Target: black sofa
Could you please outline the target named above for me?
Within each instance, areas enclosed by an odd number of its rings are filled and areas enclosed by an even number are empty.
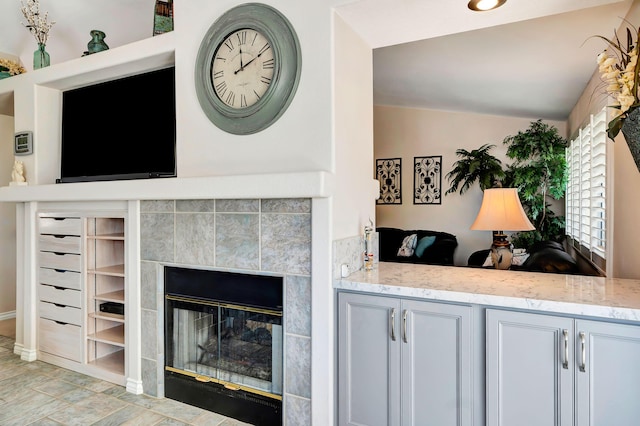
[[[580,273],[576,260],[571,257],[565,250],[561,243],[554,241],[542,241],[534,244],[526,250],[529,256],[522,265],[512,265],[510,269],[523,271],[574,274]],[[468,259],[468,266],[477,267],[481,267],[491,250],[487,249],[474,252]]]
[[[454,257],[454,253],[458,245],[457,239],[454,235],[444,232],[425,230],[405,230],[396,228],[384,227],[377,227],[379,242],[379,261],[428,264],[445,265],[453,265]],[[424,251],[420,257],[415,253],[408,257],[402,256],[398,256],[398,252],[403,242],[404,238],[415,233],[418,241],[424,237],[431,236],[435,236],[435,241],[428,247]]]

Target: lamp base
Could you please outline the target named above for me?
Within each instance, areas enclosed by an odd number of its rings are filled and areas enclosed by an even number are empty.
[[[493,264],[497,270],[498,269],[505,270],[510,268],[512,263],[513,255],[511,245],[507,240],[507,236],[504,234],[497,231],[494,235],[494,239],[493,243],[491,247],[491,256]]]

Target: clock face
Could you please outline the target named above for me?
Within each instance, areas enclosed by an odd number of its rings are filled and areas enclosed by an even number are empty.
[[[270,42],[262,33],[253,29],[244,28],[235,31],[228,35],[220,44],[213,55],[211,69],[211,79],[214,91],[219,100],[231,108],[236,109],[241,109],[249,107],[255,104],[262,98],[269,88],[273,80],[275,66],[274,51]]]

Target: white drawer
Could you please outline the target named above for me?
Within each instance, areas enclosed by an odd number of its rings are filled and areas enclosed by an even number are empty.
[[[77,254],[64,254],[49,252],[39,252],[39,266],[56,269],[68,270],[80,272],[81,270],[81,255]]]
[[[79,272],[45,268],[39,268],[39,281],[41,284],[45,284],[72,289],[81,290],[81,273]]]
[[[67,235],[74,235],[79,236],[83,234],[81,232],[82,228],[82,223],[80,218],[63,218],[41,217],[39,221],[39,233],[42,234]]]
[[[39,320],[39,340],[38,344],[39,350],[45,352],[79,362],[82,362],[82,340],[81,327],[76,325],[68,324],[64,324],[41,318]]]
[[[77,308],[81,308],[81,303],[82,299],[80,290],[68,289],[41,284],[39,286],[39,300],[62,305],[72,306]]]
[[[76,325],[81,325],[82,315],[82,310],[79,308],[61,305],[57,305],[49,302],[39,301],[39,316],[48,319]]]
[[[39,249],[42,251],[47,251],[65,253],[74,253],[79,254],[81,251],[81,238],[77,236],[39,235]]]

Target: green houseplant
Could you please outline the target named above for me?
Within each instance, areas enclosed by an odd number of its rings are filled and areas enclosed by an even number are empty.
[[[524,131],[520,131],[515,135],[506,137],[502,143],[508,145],[507,156],[515,161],[508,167],[504,181],[504,186],[518,188],[522,204],[529,218],[537,229],[533,231],[520,232],[511,238],[516,247],[528,247],[534,242],[546,240],[561,240],[564,235],[564,216],[556,216],[550,208],[549,199],[559,200],[563,198],[566,191],[568,175],[565,153],[565,149],[568,144],[567,140],[560,136],[556,128],[538,120],[531,123],[529,128]]]
[[[507,157],[515,161],[504,169],[501,161],[488,152],[496,146],[487,144],[471,151],[460,149],[455,152],[461,158],[454,163],[454,167],[446,176],[450,183],[450,187],[445,194],[456,193],[459,187],[461,196],[478,181],[481,190],[494,187],[517,187],[522,205],[536,230],[517,233],[510,238],[515,246],[526,248],[538,241],[549,240],[559,241],[563,238],[565,225],[564,216],[557,216],[550,208],[550,199],[558,200],[564,197],[568,177],[565,153],[567,141],[559,135],[557,128],[538,120],[531,123],[527,130],[519,132],[515,135],[506,137],[502,142],[508,146]]]
[[[488,152],[496,146],[484,143],[480,148],[469,151],[462,149],[457,149],[456,154],[460,159],[454,165],[454,167],[446,176],[450,183],[450,187],[444,194],[456,193],[460,187],[460,196],[468,190],[477,182],[482,190],[496,186],[498,182],[504,178],[505,174],[502,167],[502,162]]]

